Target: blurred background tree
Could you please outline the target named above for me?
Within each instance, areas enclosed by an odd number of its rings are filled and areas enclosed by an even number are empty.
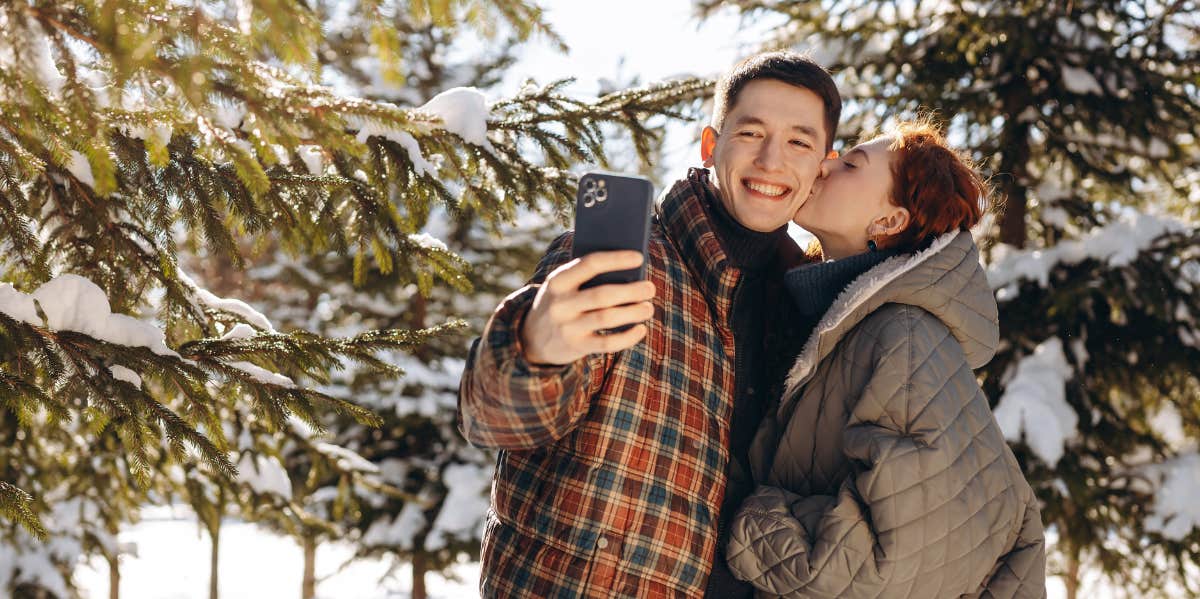
[[[425,572],[475,554],[492,460],[462,443],[453,427],[453,392],[469,332],[506,292],[519,285],[554,225],[568,223],[576,167],[606,164],[605,136],[618,130],[641,165],[652,163],[663,118],[689,115],[711,83],[697,79],[625,89],[589,101],[564,96],[562,83],[530,84],[509,98],[490,99],[484,93],[511,62],[513,49],[535,35],[559,41],[531,2],[422,1],[181,3],[156,1],[58,3],[26,0],[0,5],[0,307],[0,586],[19,596],[73,596],[72,567],[92,554],[110,562],[111,598],[119,595],[119,531],[145,504],[179,500],[190,504],[213,540],[209,597],[216,598],[220,522],[230,514],[295,534],[307,554],[302,597],[313,597],[315,546],[333,538],[361,543],[363,556],[387,552],[414,564],[414,595]]]

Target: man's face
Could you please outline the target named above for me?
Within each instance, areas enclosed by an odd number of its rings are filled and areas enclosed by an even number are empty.
[[[826,149],[825,114],[822,99],[813,91],[775,80],[762,79],[752,81],[743,87],[725,118],[722,131],[718,133],[710,127],[704,130],[701,148],[705,166],[711,167],[722,202],[730,214],[745,227],[762,232],[773,231],[789,222],[808,198]]]

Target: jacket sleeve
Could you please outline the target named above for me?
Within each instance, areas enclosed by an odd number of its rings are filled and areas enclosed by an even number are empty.
[[[1026,483],[1013,479],[1011,455],[962,350],[943,324],[918,308],[902,306],[877,321],[873,334],[860,335],[859,347],[849,349],[858,360],[834,354],[847,368],[872,367],[861,397],[848,399],[852,408],[843,437],[843,450],[852,468],[835,495],[803,497],[777,487],[761,486],[744,502],[734,520],[727,554],[733,573],[768,594],[801,597],[877,597],[886,589],[888,597],[953,597],[978,592],[1006,553],[1013,550],[1033,495]],[[785,438],[779,450],[789,447]]]
[[[554,442],[568,433],[586,412],[590,396],[599,389],[607,362],[605,355],[591,355],[570,364],[559,366],[543,366],[529,363],[524,357],[519,334],[524,319],[542,283],[551,271],[570,260],[572,233],[568,232],[554,240],[528,283],[504,299],[489,319],[480,336],[471,346],[460,383],[458,402],[458,426],[465,439],[477,447],[493,449],[520,450],[537,448]]]

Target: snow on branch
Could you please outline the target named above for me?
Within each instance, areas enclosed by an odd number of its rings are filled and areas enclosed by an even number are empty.
[[[0,310],[12,318],[34,326],[44,326],[57,331],[75,331],[112,344],[134,347],[146,347],[158,355],[180,357],[166,345],[164,332],[154,325],[123,314],[113,314],[107,297],[103,290],[89,280],[74,274],[62,274],[42,285],[30,295],[18,291],[9,283],[0,284]],[[38,306],[47,319],[44,324],[38,313]]]
[[[1091,259],[1106,263],[1114,268],[1130,265],[1141,252],[1148,248],[1163,235],[1188,231],[1188,225],[1175,219],[1150,214],[1138,213],[1098,229],[1077,240],[1065,241],[1049,248],[1028,250],[1017,250],[1004,244],[996,248],[996,254],[987,272],[989,283],[997,293],[997,300],[1001,302],[1016,298],[1018,283],[1023,280],[1035,280],[1043,287],[1048,287],[1050,274],[1059,264],[1073,265]]]
[[[1160,463],[1147,466],[1144,469],[1154,485],[1154,503],[1145,522],[1147,530],[1160,533],[1165,537],[1180,542],[1196,528],[1200,527],[1200,502],[1195,501],[1200,495],[1200,454],[1191,452]]]
[[[265,331],[273,333],[275,329],[267,317],[243,301],[236,299],[221,298],[199,285],[182,270],[178,270],[177,275],[180,281],[194,292],[195,298],[203,305],[212,309],[227,312],[239,316],[252,325]]]
[[[1007,440],[1015,442],[1023,441],[1048,465],[1053,468],[1062,456],[1067,443],[1077,435],[1078,416],[1065,399],[1065,384],[1072,376],[1072,370],[1065,357],[1060,338],[1054,337],[1040,344],[1032,354],[1021,359],[1017,364],[1015,375],[1005,386],[1004,392],[993,412]]]

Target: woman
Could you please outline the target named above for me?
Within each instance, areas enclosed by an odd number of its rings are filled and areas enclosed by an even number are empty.
[[[1038,504],[996,422],[972,371],[990,360],[998,343],[997,309],[969,230],[981,217],[986,190],[979,177],[930,124],[908,122],[894,132],[855,147],[841,159],[825,161],[815,193],[798,212],[794,221],[817,236],[825,261],[789,271],[786,281],[800,311],[812,319],[812,333],[790,373],[784,398],[758,431],[750,456],[758,488],[735,516],[727,553],[732,571],[767,596],[870,598],[1044,597],[1044,544]]]

